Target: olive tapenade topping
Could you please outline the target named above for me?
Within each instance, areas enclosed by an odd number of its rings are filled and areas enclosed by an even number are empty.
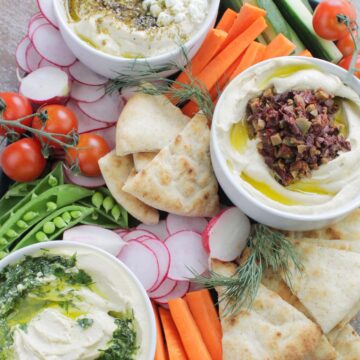
[[[281,184],[286,186],[297,181],[302,178],[310,176],[312,170],[318,169],[320,165],[325,164],[339,156],[340,152],[351,151],[351,145],[340,132],[340,127],[334,123],[334,116],[339,109],[334,97],[323,89],[298,91],[291,91],[280,94],[275,94],[273,89],[269,88],[259,97],[251,99],[248,104],[248,116],[246,121],[250,137],[259,139],[258,146],[258,151],[264,158],[265,162],[274,173],[275,179]]]

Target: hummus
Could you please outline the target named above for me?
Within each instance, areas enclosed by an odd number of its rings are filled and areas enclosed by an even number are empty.
[[[357,195],[360,184],[360,170],[358,165],[360,161],[360,98],[354,90],[347,86],[336,76],[324,72],[308,61],[304,60],[286,58],[286,60],[279,58],[257,68],[234,81],[226,90],[217,113],[214,131],[219,140],[219,145],[229,169],[239,185],[248,192],[250,196],[255,198],[267,206],[290,213],[311,215],[335,209],[349,202]],[[312,171],[310,177],[303,178],[287,186],[282,185],[275,179],[274,174],[265,162],[258,150],[259,139],[249,137],[245,120],[247,116],[247,107],[250,100],[261,95],[266,89],[273,88],[278,95],[295,90],[318,90],[320,87],[334,96],[339,103],[340,110],[334,119],[344,127],[344,136],[351,146],[351,150],[346,152],[340,152],[336,158]]]
[[[97,49],[112,55],[128,58],[143,58],[156,56],[173,50],[185,43],[198,31],[207,16],[209,4],[209,0],[77,0],[67,0],[69,17],[69,24],[75,33],[83,40]]]
[[[150,320],[146,310],[145,300],[127,273],[103,256],[86,249],[77,249],[76,254],[69,248],[58,248],[46,253],[42,252],[34,257],[25,258],[18,268],[28,274],[14,287],[11,283],[11,276],[7,276],[7,285],[1,276],[5,272],[12,274],[12,267],[0,272],[1,286],[14,288],[8,292],[15,294],[12,302],[3,302],[0,308],[0,332],[11,334],[5,342],[0,342],[0,359],[33,360],[41,359],[46,360],[86,360],[110,358],[129,359],[148,359],[150,340],[146,333]],[[126,347],[128,354],[121,350],[121,358],[116,349],[117,340]],[[55,256],[60,260],[49,266],[49,259]],[[69,266],[69,261],[75,258],[76,263]],[[28,275],[34,268],[37,273]],[[44,272],[38,269],[53,269]],[[59,269],[53,271],[55,265]]]

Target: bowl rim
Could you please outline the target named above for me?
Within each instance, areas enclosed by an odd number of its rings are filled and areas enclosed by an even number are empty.
[[[0,273],[8,264],[13,264],[21,260],[24,256],[33,254],[43,249],[54,249],[66,247],[74,248],[75,253],[77,248],[92,250],[95,253],[99,253],[125,271],[126,275],[132,280],[141,294],[146,304],[146,311],[150,320],[150,327],[145,331],[148,337],[149,330],[152,334],[149,352],[147,355],[148,360],[152,360],[155,356],[156,342],[156,332],[155,317],[150,300],[143,286],[130,269],[122,262],[114,256],[103,250],[92,245],[62,240],[53,240],[55,241],[50,241],[33,244],[15,251],[4,258],[5,259],[0,260]]]
[[[220,4],[220,0],[208,0],[210,4],[208,14],[206,18],[202,23],[201,26],[195,34],[186,42],[181,46],[177,47],[171,51],[150,57],[142,58],[125,58],[120,56],[112,55],[97,49],[91,46],[79,38],[71,28],[62,14],[65,4],[69,0],[54,0],[54,10],[59,23],[59,28],[64,30],[73,38],[77,45],[84,48],[96,56],[100,56],[109,60],[131,64],[148,65],[148,63],[160,63],[171,58],[177,57],[183,50],[183,48],[190,49],[194,46],[207,31],[209,27],[218,14]]]
[[[219,145],[218,137],[216,133],[216,127],[212,125],[211,134],[211,142],[212,152],[217,159],[217,163],[220,168],[223,175],[227,177],[232,186],[249,202],[254,206],[259,208],[263,211],[284,219],[305,222],[324,221],[342,217],[349,213],[360,205],[360,194],[351,201],[334,209],[318,214],[301,214],[291,213],[277,209],[265,204],[254,197],[236,181],[234,176],[230,171],[226,165],[226,160],[223,155]],[[336,76],[340,77],[341,81],[354,90],[358,95],[360,91],[360,81],[354,76],[350,75],[348,71],[337,65],[321,59],[298,56],[287,56],[284,57],[266,60],[256,64],[250,67],[232,80],[221,94],[214,111],[213,120],[214,125],[219,115],[220,109],[226,93],[231,90],[231,85],[238,81],[249,73],[265,65],[276,61],[297,60],[306,61],[318,66],[321,69]],[[359,89],[354,89],[354,84],[358,85]]]

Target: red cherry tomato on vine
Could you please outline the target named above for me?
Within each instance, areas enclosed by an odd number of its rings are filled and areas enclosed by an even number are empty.
[[[60,134],[67,135],[74,131],[77,132],[78,128],[78,121],[76,115],[68,108],[64,106],[60,105],[47,105],[38,110],[41,112],[47,112],[48,119],[46,121],[44,126],[43,131],[47,133],[55,133]],[[43,125],[42,120],[38,117],[34,117],[32,124],[32,127],[36,129],[41,129]],[[42,136],[42,140],[50,145],[55,148],[61,148],[61,145]],[[69,143],[70,140],[60,136],[55,136],[53,137],[65,143]]]
[[[348,17],[351,23],[355,24],[356,18],[356,10],[354,6],[347,0],[323,0],[316,8],[314,13],[313,20],[313,25],[314,29],[318,36],[325,39],[333,41],[338,40],[347,35],[348,31],[346,25],[338,20],[337,15],[344,15]]]
[[[7,146],[3,151],[1,158],[1,166],[5,174],[14,181],[23,182],[33,181],[41,175],[46,165],[46,161],[42,154],[40,145],[37,140],[30,138],[24,138]]]
[[[33,112],[31,104],[29,100],[23,96],[19,94],[11,92],[0,92],[0,119],[1,117],[5,120],[17,120],[24,117],[31,115]],[[32,119],[31,117],[23,121],[20,123],[31,127]],[[7,131],[3,126],[0,126],[0,135],[5,135]],[[24,133],[25,129],[10,127],[14,130],[19,133]],[[4,106],[4,110],[1,111],[2,106]]]
[[[347,70],[349,70],[351,63],[352,59],[352,55],[351,55],[342,59],[338,64],[340,66]],[[359,69],[360,67],[360,55],[358,55],[356,61],[355,68]],[[360,71],[359,71],[354,74],[359,78],[360,78]]]
[[[336,44],[338,48],[341,52],[344,57],[348,56],[353,54],[355,50],[355,45],[352,37],[350,33],[348,33],[345,37],[341,38]],[[355,40],[357,36],[357,34],[355,31],[354,34]]]
[[[76,148],[72,148],[68,150],[67,162],[69,166],[77,162],[82,174],[89,176],[97,176],[102,175],[98,163],[99,159],[109,153],[110,149],[107,143],[104,138],[98,135],[94,134],[86,133],[88,134],[82,134],[79,136],[79,140],[78,144]]]

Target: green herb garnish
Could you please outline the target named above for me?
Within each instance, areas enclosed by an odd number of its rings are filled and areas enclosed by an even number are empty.
[[[82,319],[77,319],[77,323],[83,330],[84,328],[84,330],[89,328],[93,325],[94,321],[93,319],[89,318],[80,318]]]
[[[291,264],[294,264],[296,270],[300,270],[301,266],[295,248],[291,243],[283,234],[271,230],[267,227],[259,223],[253,226],[248,242],[248,246],[245,250],[241,259],[240,264],[235,273],[230,278],[211,271],[208,276],[197,275],[192,281],[199,283],[208,288],[223,287],[223,295],[219,298],[219,302],[225,301],[225,314],[229,315],[237,313],[241,308],[245,307],[250,308],[257,294],[261,281],[264,270],[270,267],[274,271],[282,274],[286,278],[288,283],[291,283]]]

